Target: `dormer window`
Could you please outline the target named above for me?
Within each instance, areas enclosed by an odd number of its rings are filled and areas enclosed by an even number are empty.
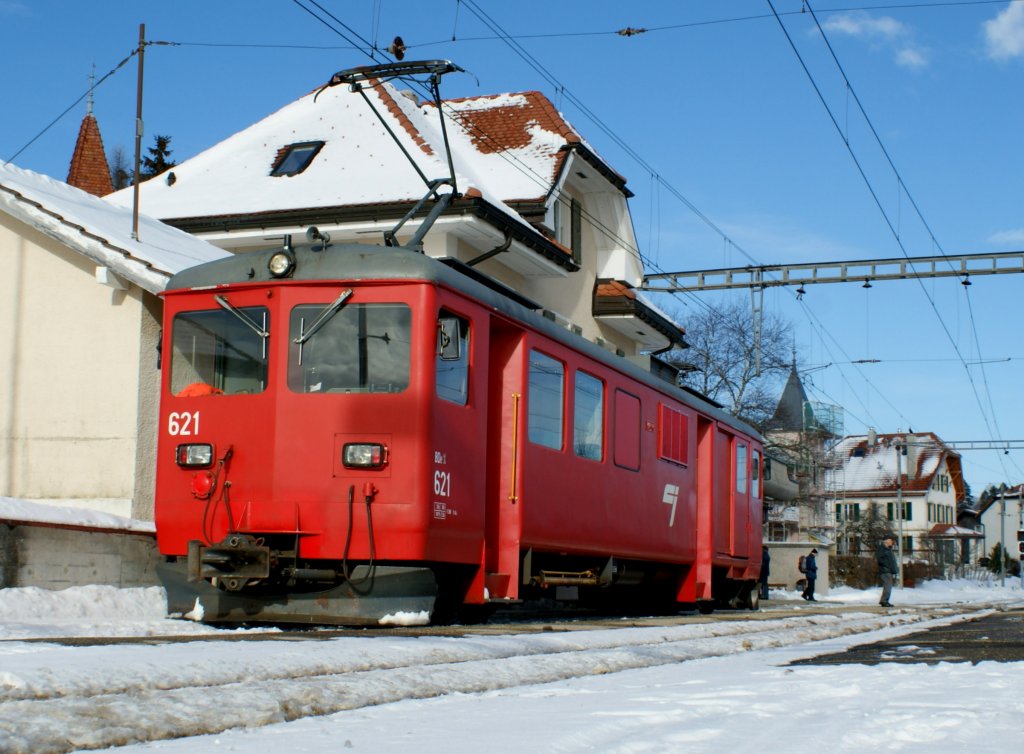
[[[552,207],[552,219],[557,241],[572,250],[572,260],[578,264],[582,261],[581,249],[582,213],[582,207],[579,200],[563,193],[558,196]]]
[[[312,141],[293,144],[282,148],[278,153],[271,171],[271,176],[277,177],[297,175],[306,169],[320,150],[324,145],[324,141]]]

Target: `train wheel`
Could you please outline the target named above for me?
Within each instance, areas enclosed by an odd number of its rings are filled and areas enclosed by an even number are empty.
[[[493,604],[464,604],[459,607],[456,612],[456,622],[465,625],[479,625],[487,622],[497,609],[497,605]]]
[[[697,603],[697,608],[700,614],[705,615],[709,615],[713,613],[715,608],[715,604],[714,600],[699,600]]]

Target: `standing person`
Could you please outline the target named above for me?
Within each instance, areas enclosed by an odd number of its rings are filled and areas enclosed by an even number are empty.
[[[817,573],[816,557],[818,553],[817,548],[813,548],[805,559],[805,566],[806,586],[802,594],[803,598],[808,601],[817,601],[814,596],[815,584]]]
[[[762,545],[762,559],[760,575],[760,599],[767,600],[769,593],[768,583],[771,557],[767,545]]]
[[[894,579],[898,573],[898,564],[893,548],[896,539],[891,535],[885,537],[876,549],[876,557],[883,588],[880,603],[884,607],[892,607],[890,599]]]

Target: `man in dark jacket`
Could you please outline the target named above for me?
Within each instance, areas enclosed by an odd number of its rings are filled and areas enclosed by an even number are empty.
[[[893,536],[886,536],[878,546],[876,552],[876,556],[879,572],[883,587],[880,603],[882,607],[891,607],[890,598],[894,579],[898,573],[898,564],[893,548],[895,541]]]
[[[814,597],[815,582],[817,575],[817,570],[816,557],[819,551],[815,548],[805,557],[805,568],[806,586],[802,594],[803,598],[808,601],[817,601]]]
[[[767,600],[769,597],[769,589],[768,585],[769,579],[770,563],[771,557],[767,545],[762,545],[762,561],[760,575],[760,599]]]

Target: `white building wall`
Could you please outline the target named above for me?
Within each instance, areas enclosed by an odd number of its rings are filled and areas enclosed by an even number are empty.
[[[1011,557],[1017,558],[1017,530],[1021,527],[1024,520],[1024,505],[1019,498],[1014,497],[1005,499],[1005,508],[997,499],[981,516],[984,538],[980,547],[982,555],[988,555],[994,546],[1001,541],[1005,541],[1004,546]]]
[[[94,499],[98,501],[130,501],[135,491],[140,322],[143,294],[139,289],[116,290],[95,282],[95,265],[74,251],[6,215],[0,214],[0,261],[8,274],[0,277],[0,350],[5,366],[0,379],[0,494],[31,499]]]

